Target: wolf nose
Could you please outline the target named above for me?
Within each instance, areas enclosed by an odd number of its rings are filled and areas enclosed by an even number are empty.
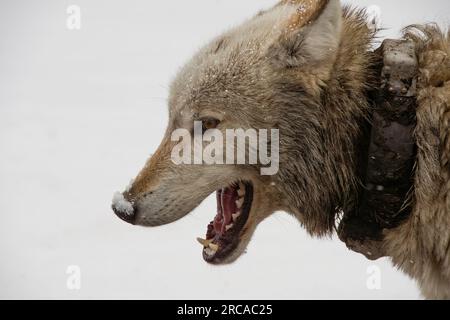
[[[112,208],[115,214],[122,220],[128,223],[133,224],[134,224],[135,217],[134,213],[130,214],[125,211],[119,210],[117,207],[113,206],[112,207]]]
[[[115,214],[122,220],[128,223],[133,224],[134,224],[135,218],[136,218],[135,209],[132,203],[125,199],[125,197],[119,192],[114,195],[112,203],[112,208]]]

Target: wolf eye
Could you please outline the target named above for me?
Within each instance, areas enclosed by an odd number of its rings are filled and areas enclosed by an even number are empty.
[[[220,121],[214,118],[204,118],[206,119],[202,119],[202,124],[203,132],[207,131],[208,130],[217,128],[217,127],[220,123]]]

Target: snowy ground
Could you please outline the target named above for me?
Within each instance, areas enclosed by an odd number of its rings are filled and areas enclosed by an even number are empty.
[[[371,262],[349,251],[337,240],[316,240],[309,238],[293,219],[282,212],[267,220],[259,227],[246,255],[233,266],[212,268],[201,260],[201,249],[194,238],[204,234],[206,226],[215,213],[215,202],[211,197],[189,216],[172,225],[151,230],[129,226],[113,216],[110,205],[113,192],[125,187],[160,141],[167,117],[165,100],[170,79],[182,63],[206,40],[226,28],[273,4],[276,0],[109,1],[105,0],[37,1],[2,0],[0,4],[0,120],[0,298],[125,298],[150,299],[191,298],[227,299],[250,298],[296,299],[361,299],[418,299],[420,295],[414,283],[384,260]],[[406,24],[429,21],[449,22],[450,6],[447,0],[430,0],[426,1],[351,1],[363,5],[377,4],[381,7],[384,27],[393,28],[384,35],[396,36],[399,29]],[[82,13],[82,30],[70,32],[66,27],[66,7],[72,4],[80,6]],[[66,269],[72,265],[79,266],[81,271],[81,290],[68,290]],[[381,290],[371,290],[366,286],[371,265],[381,269]]]

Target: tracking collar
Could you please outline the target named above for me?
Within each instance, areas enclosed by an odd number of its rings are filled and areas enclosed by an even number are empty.
[[[411,212],[410,196],[413,189],[416,148],[414,133],[416,122],[416,90],[418,70],[418,64],[413,40],[385,40],[380,48],[374,52],[380,62],[378,73],[380,77],[379,89],[373,92],[372,114],[365,141],[360,178],[363,184],[358,196],[358,200],[351,212],[345,212],[339,227],[338,233],[341,240],[345,242],[348,248],[364,255],[369,259],[374,260],[386,256],[382,246],[383,230],[397,227],[410,216]]]

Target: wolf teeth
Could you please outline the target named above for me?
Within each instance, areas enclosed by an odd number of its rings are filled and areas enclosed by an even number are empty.
[[[240,212],[236,212],[238,213],[232,214],[232,217],[233,221],[236,221],[240,215]]]
[[[197,238],[197,241],[204,246],[205,253],[207,251],[211,252],[212,250],[213,254],[218,251],[219,247],[217,244],[214,244],[212,239],[208,240],[203,239],[201,238]]]
[[[209,248],[205,248],[204,251],[208,256],[212,256],[217,252]]]
[[[209,249],[214,250],[212,251],[217,252],[219,248],[220,247],[216,244],[212,243],[209,244]]]
[[[241,198],[235,201],[235,202],[238,209],[240,209],[242,206],[244,202],[244,198]]]
[[[201,244],[206,248],[208,248],[210,244],[211,244],[213,240],[212,239],[210,240],[203,239],[201,238],[197,238],[197,241]]]
[[[237,192],[240,198],[241,197],[245,195],[245,187],[243,183],[239,183],[239,190],[238,188]]]
[[[225,227],[226,231],[228,231],[233,228],[234,225],[232,224],[230,224]]]

